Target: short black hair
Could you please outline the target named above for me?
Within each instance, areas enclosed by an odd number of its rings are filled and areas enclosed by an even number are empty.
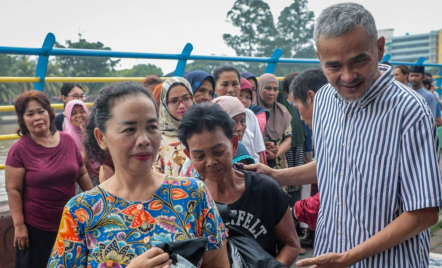
[[[304,106],[308,107],[307,99],[308,97],[307,92],[310,90],[314,91],[315,93],[323,86],[328,83],[328,81],[323,71],[318,68],[313,69],[309,69],[297,75],[290,85],[290,93],[293,94],[293,97],[300,100]]]
[[[433,79],[433,75],[431,73],[427,72],[425,72],[425,76],[429,77],[432,81]]]
[[[428,78],[424,78],[422,82],[424,86],[425,88],[425,86],[429,86],[430,89],[432,85],[433,80],[432,82],[432,79],[427,77]]]
[[[217,104],[203,103],[199,103],[201,104],[194,105],[185,113],[181,121],[178,132],[178,137],[181,143],[189,150],[187,141],[192,135],[201,133],[205,130],[211,131],[217,127],[220,127],[223,131],[227,138],[231,139],[233,136],[233,128],[235,124],[228,114]]]
[[[241,79],[241,76],[239,70],[235,66],[229,65],[221,65],[217,67],[212,71],[212,76],[213,74],[215,85],[219,78],[219,77],[222,73],[227,72],[236,72],[236,73],[238,77],[238,81],[242,80]]]

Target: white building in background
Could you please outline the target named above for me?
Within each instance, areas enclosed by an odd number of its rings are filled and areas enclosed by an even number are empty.
[[[403,36],[393,36],[394,29],[384,29],[378,31],[378,36],[384,36],[386,40],[385,52],[392,56],[390,60],[391,61],[416,62],[420,57],[425,57],[425,63],[442,63],[442,30],[432,31],[428,33],[411,35],[407,34]]]

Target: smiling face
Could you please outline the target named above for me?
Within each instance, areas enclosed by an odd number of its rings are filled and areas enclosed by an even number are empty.
[[[231,141],[220,127],[217,127],[211,131],[205,130],[200,133],[194,134],[189,138],[187,140],[190,158],[194,167],[198,172],[202,178],[217,182],[222,181],[232,170],[232,161],[237,149],[238,143],[238,138],[235,134]]]
[[[240,83],[240,79],[235,71],[227,71],[220,74],[215,86],[215,93],[219,96],[226,96],[224,95],[235,97],[239,97],[241,88]]]
[[[344,100],[351,102],[358,101],[366,94],[375,80],[379,77],[381,73],[378,69],[378,63],[383,57],[385,39],[383,37],[379,38],[377,44],[367,36],[366,31],[362,28],[354,28],[346,34],[338,37],[330,38],[325,38],[319,37],[317,55],[320,60],[322,67],[327,78],[331,84]]]
[[[70,121],[72,125],[78,128],[80,128],[84,127],[87,121],[88,117],[88,115],[81,105],[75,105],[72,110],[71,114]]]
[[[248,90],[241,90],[240,93],[239,99],[246,109],[250,108],[252,103],[252,95],[250,91]]]
[[[32,100],[27,103],[25,111],[23,117],[26,127],[32,136],[43,136],[47,135],[50,131],[50,119],[48,111],[44,109],[42,105],[38,101]]]
[[[279,88],[278,83],[274,82],[269,82],[264,88],[261,95],[262,100],[269,106],[271,105],[275,102],[279,92]]]
[[[186,111],[193,105],[193,97],[190,92],[185,86],[179,84],[174,86],[169,90],[167,99],[168,103],[168,107],[170,112],[177,120],[181,120]]]
[[[213,92],[213,84],[208,80],[204,80],[198,88],[194,96],[195,103],[199,104],[200,103],[205,102],[209,102],[212,100]]]
[[[95,135],[100,146],[108,149],[112,157],[116,169],[123,170],[134,175],[139,175],[151,170],[154,161],[159,149],[161,138],[161,134],[159,130],[156,110],[153,102],[145,94],[139,94],[128,96],[116,100],[111,110],[112,117],[107,121],[107,128],[104,134],[95,128]]]

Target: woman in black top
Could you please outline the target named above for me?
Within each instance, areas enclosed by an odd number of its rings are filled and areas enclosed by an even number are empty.
[[[73,100],[77,99],[83,101],[85,100],[85,97],[83,89],[81,85],[74,83],[64,83],[62,87],[61,88],[61,99],[63,102],[65,107],[67,103]],[[55,119],[55,123],[57,130],[62,131],[63,131],[63,124],[65,117],[64,111],[63,113],[58,114]]]
[[[229,116],[219,105],[202,103],[191,107],[182,118],[178,133],[178,137],[186,149],[184,151],[191,160],[193,165],[209,189],[214,199],[217,203],[227,204],[231,211],[238,216],[236,220],[223,222],[228,226],[233,226],[246,235],[255,239],[261,247],[274,257],[278,261],[289,267],[293,264],[299,252],[300,247],[299,240],[296,234],[289,206],[289,198],[272,178],[258,173],[236,169],[232,165],[232,159],[238,149],[238,136],[233,133],[234,123]]]

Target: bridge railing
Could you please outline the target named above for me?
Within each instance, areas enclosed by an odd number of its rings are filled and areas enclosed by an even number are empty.
[[[277,63],[319,64],[319,59],[281,58],[283,51],[279,48],[275,49],[270,57],[247,57],[204,55],[192,55],[193,47],[189,42],[185,45],[181,53],[177,54],[152,53],[130,52],[122,52],[106,50],[71,49],[53,48],[55,41],[55,37],[53,33],[48,33],[41,48],[6,47],[0,45],[0,54],[33,55],[38,56],[38,60],[36,70],[35,77],[0,77],[0,83],[20,83],[29,82],[33,83],[36,90],[44,91],[44,87],[45,83],[71,82],[109,82],[132,81],[141,82],[144,78],[136,77],[46,77],[46,73],[49,57],[54,56],[70,56],[93,57],[129,58],[144,59],[152,59],[177,60],[177,64],[174,72],[174,76],[183,76],[186,65],[188,60],[201,60],[224,61],[267,63],[265,73],[274,73]],[[404,62],[390,61],[392,55],[386,54],[381,62],[387,62],[392,65],[424,66],[441,68],[439,75],[435,77],[437,89],[442,87],[442,64],[424,63],[425,59],[422,57],[413,63],[409,62]],[[0,135],[0,140],[18,139],[19,137],[13,133],[8,135]],[[13,106],[0,106],[0,112],[13,111]],[[4,164],[0,164],[0,169],[4,169]]]

